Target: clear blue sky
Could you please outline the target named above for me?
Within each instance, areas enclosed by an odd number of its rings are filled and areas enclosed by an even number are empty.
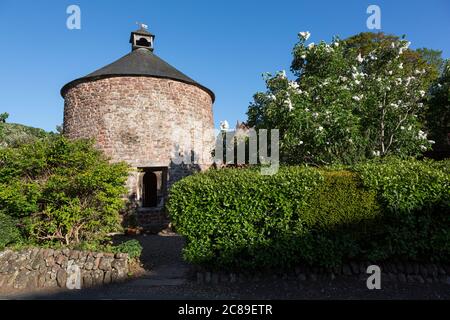
[[[382,16],[382,31],[386,33],[406,34],[413,48],[426,47],[443,50],[444,58],[450,58],[450,1],[441,0],[413,1],[369,1],[273,0],[269,1],[245,0],[138,1],[100,0],[58,0],[34,1],[0,0],[0,112],[10,112],[10,121],[52,130],[63,121],[63,100],[58,92],[65,83],[91,72],[129,53],[129,32],[136,29],[135,21],[148,23],[150,31],[156,34],[155,53],[189,76],[213,90],[217,97],[214,109],[216,125],[221,120],[227,119],[233,126],[237,119],[246,120],[245,113],[254,93],[265,88],[261,76],[262,72],[275,72],[282,69],[289,70],[292,49],[299,31],[308,31],[312,32],[311,41],[329,40],[336,34],[345,37],[368,30],[366,26],[368,4],[380,5]],[[66,25],[66,8],[72,3],[80,6],[82,15],[81,30],[67,30]]]

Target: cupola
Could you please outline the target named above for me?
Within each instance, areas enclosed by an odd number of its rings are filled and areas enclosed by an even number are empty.
[[[141,48],[147,49],[151,51],[153,51],[153,47],[154,41],[155,36],[147,30],[148,26],[142,23],[139,24],[140,28],[139,29],[133,32],[131,32],[130,40],[129,41],[132,45],[132,50],[135,50]]]

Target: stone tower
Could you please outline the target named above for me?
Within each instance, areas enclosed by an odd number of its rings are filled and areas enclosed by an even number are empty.
[[[153,53],[154,35],[142,27],[130,34],[131,52],[114,62],[94,72],[66,84],[61,90],[61,94],[64,99],[64,135],[71,139],[84,138],[94,138],[98,148],[114,161],[126,161],[135,169],[129,178],[127,184],[130,196],[140,208],[162,208],[167,194],[167,190],[172,183],[193,171],[205,169],[211,165],[211,152],[214,146],[212,105],[215,98],[212,91],[196,82],[167,63]]]

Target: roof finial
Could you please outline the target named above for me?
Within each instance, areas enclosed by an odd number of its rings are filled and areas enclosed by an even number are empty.
[[[139,29],[148,30],[148,25],[141,22],[136,22],[136,24],[141,28]]]

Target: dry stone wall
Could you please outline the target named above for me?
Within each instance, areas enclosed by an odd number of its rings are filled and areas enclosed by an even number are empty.
[[[128,261],[128,255],[121,253],[116,254],[80,251],[66,249],[60,250],[32,248],[19,251],[6,250],[0,253],[0,288],[5,289],[23,289],[52,288],[58,287],[72,289],[78,289],[106,284],[119,281],[125,279],[128,275],[129,270]]]

